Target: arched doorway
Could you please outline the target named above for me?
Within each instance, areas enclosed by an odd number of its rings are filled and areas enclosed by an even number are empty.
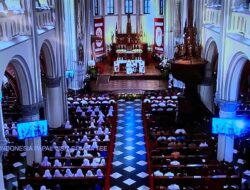
[[[61,77],[58,76],[57,68],[57,64],[56,64],[52,45],[51,44],[48,40],[45,40],[42,45],[41,47],[39,56],[40,60],[40,65],[42,84],[41,82],[42,90],[42,94],[44,98],[45,105],[43,109],[44,109],[44,112],[41,108],[40,113],[40,114],[44,113],[45,118],[48,120],[49,127],[54,128],[60,127],[64,121],[63,116],[64,116],[63,107],[63,98],[62,92]],[[57,111],[60,110],[62,111]]]
[[[3,95],[2,106],[3,117],[5,121],[5,122],[9,123],[13,121],[14,122],[18,121],[21,117],[20,103],[18,85],[17,87],[16,75],[15,71],[12,65],[10,64],[9,64],[6,69],[3,80],[2,85],[2,97]]]
[[[218,62],[218,58],[219,54],[218,53],[218,49],[216,44],[214,40],[211,40],[206,47],[207,47],[205,53],[205,58],[208,62],[205,69],[205,78],[202,85],[200,87],[200,91],[201,99],[202,101],[209,111],[215,114],[216,114],[217,111],[216,106],[214,102],[214,99],[216,91],[217,76]]]
[[[28,66],[26,62],[22,57],[18,56],[13,56],[10,60],[6,65],[5,69],[1,70],[1,76],[3,76],[0,80],[2,85],[1,88],[3,96],[2,105],[3,115],[3,119],[1,116],[1,127],[4,127],[0,130],[5,133],[5,139],[1,132],[1,141],[7,140],[9,146],[13,146],[18,147],[25,145],[25,140],[18,140],[16,127],[15,122],[21,122],[25,120],[24,112],[22,112],[22,106],[28,106],[33,103],[34,99],[34,90],[32,80]],[[13,168],[13,164],[18,160],[16,159],[21,160],[21,154],[25,152],[21,151],[15,151],[11,150],[5,152],[3,159],[0,164],[0,167],[4,175],[9,174],[10,172],[17,171]],[[1,182],[1,190],[2,188],[4,183]],[[3,122],[7,124],[8,125],[3,125]],[[0,156],[2,153],[0,150]],[[23,160],[25,162],[24,157]]]
[[[241,52],[237,52],[233,57],[228,67],[229,68],[227,74],[225,82],[225,88],[223,91],[223,98],[227,100],[233,101],[237,101],[239,97],[240,94],[241,82],[246,80],[244,76],[244,66],[249,67],[245,65],[248,61],[248,59],[246,55]]]
[[[244,65],[240,78],[240,85],[238,99],[244,101],[250,101],[250,60],[247,60],[245,64]]]
[[[40,63],[41,79],[42,95],[44,99],[45,104],[44,104],[45,106],[39,110],[41,116],[42,116],[48,120],[50,119],[49,116],[49,107],[48,109],[49,104],[48,99],[49,99],[49,95],[46,83],[48,78],[52,78],[53,76],[53,70],[52,63],[53,59],[52,57],[53,55],[51,51],[49,42],[47,42],[45,41],[42,45],[40,50],[39,59]]]
[[[237,52],[230,61],[228,73],[226,80],[225,92],[224,96],[228,100],[233,101],[237,101],[238,105],[237,106],[236,112],[237,116],[242,116],[250,118],[250,106],[249,108],[250,102],[250,61],[248,57],[244,53],[240,52]],[[239,152],[235,155],[236,159],[240,158],[246,161],[246,162],[243,167],[249,168],[250,166],[250,148],[249,150],[250,144],[250,134],[246,133],[238,137],[236,135],[234,138],[234,148]]]
[[[22,118],[21,111],[21,106],[24,105],[28,105],[32,103],[34,99],[34,95],[32,81],[30,73],[27,65],[25,61],[22,57],[18,56],[14,56],[9,62],[6,67],[2,81],[2,85],[1,88],[3,96],[3,104],[2,106],[4,118],[6,120],[10,120],[15,122],[20,119]]]

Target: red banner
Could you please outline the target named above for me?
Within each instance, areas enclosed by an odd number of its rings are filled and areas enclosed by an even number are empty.
[[[96,40],[95,43],[95,54],[96,56],[101,55],[104,53],[104,18],[97,18],[95,19],[94,20],[94,33],[96,36],[101,38],[101,40]]]
[[[164,18],[155,18],[154,21],[154,52],[157,53],[164,53]]]

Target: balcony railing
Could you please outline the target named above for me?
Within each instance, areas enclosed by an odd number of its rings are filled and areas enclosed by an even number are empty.
[[[215,26],[216,27],[220,27],[221,25],[221,11],[220,7],[206,7],[205,10],[204,21],[203,19],[205,25],[206,24],[210,24]]]
[[[27,20],[24,14],[12,14],[14,15],[9,14],[9,15],[4,17],[0,17],[0,41],[7,41],[11,40],[15,37],[29,33],[29,29],[28,25]]]
[[[54,19],[53,14],[54,14],[52,9],[50,9],[48,10],[37,11],[36,13],[37,25],[38,29],[40,29],[44,28],[48,26],[54,26]]]
[[[235,33],[241,35],[246,38],[250,39],[250,13],[248,12],[232,12],[230,21],[229,30],[230,33]]]

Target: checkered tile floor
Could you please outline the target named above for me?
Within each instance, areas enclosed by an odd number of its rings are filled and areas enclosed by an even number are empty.
[[[141,112],[141,100],[128,101],[124,101],[120,100],[118,103],[118,111],[117,130],[113,162],[112,163],[111,181],[110,188],[111,190],[130,189],[137,190],[149,190],[149,176],[147,172],[146,152],[144,138],[144,134],[142,125]]]

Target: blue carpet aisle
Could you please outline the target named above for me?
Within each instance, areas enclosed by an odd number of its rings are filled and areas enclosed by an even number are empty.
[[[113,158],[111,175],[110,188],[112,190],[128,189],[135,190],[149,190],[149,176],[147,172],[146,151],[144,139],[144,135],[141,111],[141,100],[138,99],[133,101],[129,101],[119,100],[118,105],[117,131],[114,153],[114,158]]]

